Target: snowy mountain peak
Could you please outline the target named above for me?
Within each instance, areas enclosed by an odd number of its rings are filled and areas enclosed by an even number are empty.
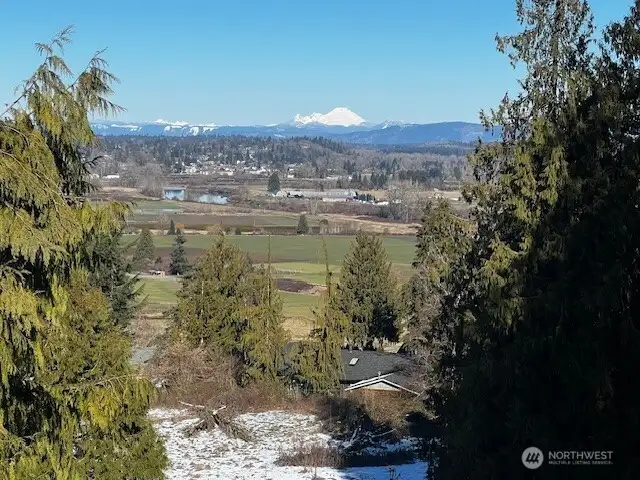
[[[156,120],[152,123],[174,126],[179,127],[190,125],[188,124],[190,123],[182,121],[170,122],[160,118]]]
[[[314,124],[319,124],[329,126],[343,126],[345,127],[361,125],[365,123],[364,119],[352,111],[345,107],[338,107],[325,114],[317,113],[313,113],[310,115],[296,115],[293,120],[293,123],[298,126]]]
[[[385,129],[391,127],[401,127],[405,126],[410,125],[410,123],[402,121],[386,120],[375,127],[382,129]]]

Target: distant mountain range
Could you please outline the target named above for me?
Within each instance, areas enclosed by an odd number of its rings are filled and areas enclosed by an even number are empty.
[[[326,114],[314,113],[307,115],[296,115],[292,121],[286,123],[263,126],[223,126],[212,124],[191,124],[187,122],[170,122],[160,119],[153,122],[129,123],[109,121],[92,121],[92,128],[97,135],[106,136],[126,135],[159,136],[228,136],[233,135],[277,137],[281,138],[307,136],[320,136],[353,144],[374,145],[404,145],[434,143],[459,142],[466,143],[473,142],[480,138],[484,141],[498,141],[497,135],[486,132],[480,124],[463,122],[449,122],[425,124],[416,124],[392,121],[372,125],[355,113],[344,107],[338,107]]]

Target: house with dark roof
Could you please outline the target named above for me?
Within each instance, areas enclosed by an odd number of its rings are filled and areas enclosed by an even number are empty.
[[[341,354],[344,372],[341,381],[345,391],[366,390],[372,390],[392,392],[402,392],[419,395],[412,383],[412,378],[416,368],[415,362],[409,357],[404,355],[384,352],[361,350],[354,350],[342,349]]]
[[[365,390],[404,393],[415,395],[419,395],[414,380],[417,367],[417,363],[411,356],[403,354],[343,348],[340,353],[343,366],[343,373],[340,383],[345,391]],[[287,355],[294,351],[299,342],[294,341],[286,344],[285,351]]]

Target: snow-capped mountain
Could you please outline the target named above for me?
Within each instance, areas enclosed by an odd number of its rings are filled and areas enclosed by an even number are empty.
[[[290,122],[265,126],[223,126],[212,123],[202,124],[193,124],[183,121],[170,122],[160,118],[152,122],[134,122],[96,121],[91,124],[95,134],[102,136],[135,135],[152,136],[223,136],[234,135],[275,137],[280,138],[306,136],[319,136],[356,144],[379,145],[402,145],[447,142],[473,142],[480,138],[484,141],[497,141],[500,135],[486,132],[480,124],[461,122],[450,122],[427,124],[416,124],[394,121],[386,121],[376,125],[368,123],[359,115],[344,107],[338,107],[325,114],[297,115]]]
[[[385,121],[380,123],[376,125],[376,128],[383,129],[384,129],[395,126],[401,126],[410,125],[410,123],[402,121],[388,120]]]
[[[357,114],[345,107],[338,107],[325,114],[317,113],[313,113],[310,115],[303,115],[297,114],[293,120],[293,124],[297,126],[315,125],[336,126],[350,127],[363,125],[367,122]]]

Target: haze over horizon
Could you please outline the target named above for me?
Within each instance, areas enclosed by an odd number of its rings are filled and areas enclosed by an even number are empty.
[[[404,0],[389,6],[388,2],[356,0],[295,4],[282,0],[267,3],[254,0],[221,3],[199,0],[184,4],[160,0],[150,5],[120,0],[97,4],[71,0],[52,9],[48,1],[34,0],[29,17],[20,13],[24,5],[14,2],[4,5],[0,28],[11,41],[11,51],[3,52],[12,68],[0,78],[0,103],[13,100],[14,87],[30,74],[39,59],[32,44],[46,40],[70,23],[76,25],[73,44],[68,50],[69,65],[76,71],[83,68],[94,51],[106,47],[110,70],[121,79],[112,100],[128,109],[116,119],[123,121],[152,121],[158,118],[195,124],[240,125],[265,125],[286,122],[298,115],[325,114],[336,107],[346,107],[373,124],[391,120],[419,123],[454,121],[478,122],[478,110],[495,106],[506,92],[517,90],[516,75],[505,56],[495,51],[495,33],[508,34],[517,30],[513,0],[432,2]],[[591,1],[598,28],[628,12],[629,2]]]

